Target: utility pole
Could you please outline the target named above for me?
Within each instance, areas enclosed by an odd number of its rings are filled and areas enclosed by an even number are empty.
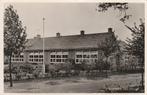
[[[45,74],[45,56],[44,52],[45,54],[44,49],[44,32],[45,28],[44,30],[45,22],[45,18],[43,18],[43,74]]]

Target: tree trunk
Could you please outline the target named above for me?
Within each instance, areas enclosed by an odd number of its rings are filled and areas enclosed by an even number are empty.
[[[144,71],[142,71],[142,80],[141,84],[143,89],[144,89]]]
[[[10,83],[10,87],[13,87],[12,76],[12,67],[11,58],[12,56],[10,54],[9,61],[9,70],[10,78],[9,76],[10,80],[9,78]]]
[[[141,67],[142,67],[141,70],[142,68],[141,74],[142,80],[141,81],[142,89],[144,89],[144,57],[141,58],[141,64],[142,62]]]
[[[141,68],[142,66],[141,70],[142,68],[141,73],[141,80],[142,78],[141,83],[142,89],[144,89],[144,67],[143,62]]]
[[[106,65],[108,65],[108,57],[106,57]],[[107,71],[108,69],[106,68],[106,77],[108,77],[108,71]],[[107,66],[106,66],[107,67]]]
[[[116,57],[116,62],[117,68],[116,66],[116,71],[119,72],[120,66],[120,56],[118,54]]]

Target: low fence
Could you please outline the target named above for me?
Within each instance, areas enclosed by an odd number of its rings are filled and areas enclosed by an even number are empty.
[[[15,80],[24,80],[28,79],[45,78],[58,78],[71,77],[75,76],[82,77],[90,78],[97,77],[107,77],[112,74],[113,74],[113,72],[109,70],[103,70],[99,68],[100,70],[95,69],[97,68],[92,69],[94,68],[88,68],[90,67],[82,68],[85,66],[78,66],[74,68],[71,68],[71,66],[63,66],[63,68],[61,68],[61,66],[53,66],[52,69],[50,65],[50,69],[49,67],[48,72],[44,74],[42,72],[42,66],[37,64],[15,64],[12,69],[12,79]],[[4,71],[4,81],[9,81],[9,71],[10,70],[6,69]],[[131,72],[136,73],[134,72],[138,72],[140,71],[136,71],[120,69],[121,70],[116,72],[127,72],[127,73]],[[58,69],[56,68],[58,67]]]
[[[21,80],[33,79],[42,78],[59,78],[72,77],[76,77],[74,76],[79,77],[91,78],[98,77],[106,77],[111,73],[109,72],[101,72],[94,70],[89,72],[85,71],[79,71],[71,70],[71,72],[68,71],[68,72],[61,70],[62,71],[55,72],[51,72],[43,74],[41,73],[36,74],[32,73],[34,74],[27,73],[21,72],[23,73],[16,74],[12,73],[12,79],[16,81]],[[9,74],[10,73],[5,73],[4,76],[4,81],[9,81],[9,77],[10,79]]]

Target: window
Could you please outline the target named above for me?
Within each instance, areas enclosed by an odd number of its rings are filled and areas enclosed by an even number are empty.
[[[51,58],[55,58],[55,55],[51,55]]]
[[[79,62],[78,58],[77,60],[76,58],[76,62]]]
[[[66,60],[64,59],[62,59],[62,62],[66,62]]]
[[[68,52],[52,52],[50,55],[50,62],[53,63],[65,63],[68,58]]]
[[[62,54],[63,58],[68,58],[68,55],[63,55]]]
[[[77,58],[82,58],[82,55],[77,55],[76,54]]]
[[[61,58],[61,55],[56,55],[57,58]]]
[[[30,55],[30,58],[33,58],[33,55]]]
[[[38,59],[35,59],[36,62],[38,62]]]
[[[20,58],[23,58],[23,55],[20,55]]]
[[[80,63],[84,61],[84,62],[89,63],[91,63],[95,61],[96,59],[97,61],[98,55],[98,51],[79,51],[81,52],[76,52],[75,59],[76,57],[75,61],[76,63]]]
[[[55,62],[61,62],[61,59],[56,59],[57,61]]]
[[[83,58],[86,58],[86,55],[83,55]]]
[[[24,56],[22,52],[20,55],[12,55],[12,57],[11,61],[14,62],[23,62],[24,60]]]
[[[97,58],[97,57],[96,53],[95,55],[91,55],[91,58]]]
[[[29,62],[34,63],[42,63],[43,61],[43,53],[41,52],[31,52],[29,55],[29,59],[28,57],[29,61]]]
[[[34,58],[38,58],[38,55],[34,55]]]
[[[43,55],[39,55],[39,58],[43,58]]]
[[[89,55],[83,55],[83,58],[89,58]]]

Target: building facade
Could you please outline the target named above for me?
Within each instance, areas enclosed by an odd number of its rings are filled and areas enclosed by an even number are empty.
[[[101,43],[106,39],[115,37],[114,33],[112,30],[112,28],[108,28],[108,31],[103,33],[87,34],[86,35],[84,30],[80,31],[80,35],[77,35],[61,36],[59,32],[58,34],[57,32],[56,37],[50,37],[44,38],[44,39],[39,36],[41,35],[38,35],[32,39],[29,39],[27,45],[26,43],[26,48],[23,53],[22,53],[18,56],[13,55],[12,59],[12,63],[16,63],[21,64],[25,63],[26,64],[38,64],[42,65],[42,68],[45,68],[51,64],[59,64],[64,63],[69,59],[73,59],[75,63],[75,64],[79,64],[84,61],[85,62],[88,64],[91,64],[103,58],[104,57],[103,54],[102,50],[99,48]],[[46,67],[43,67],[44,66]]]

